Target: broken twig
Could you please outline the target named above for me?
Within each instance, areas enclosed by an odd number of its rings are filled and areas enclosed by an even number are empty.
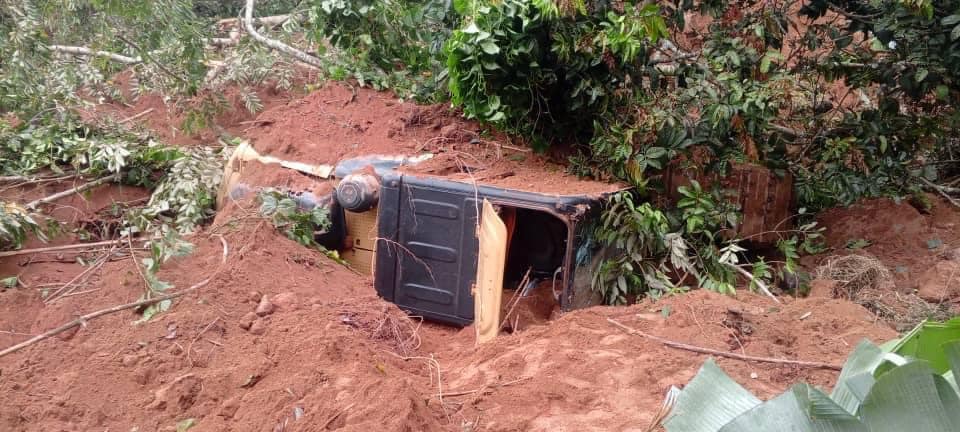
[[[462,391],[456,391],[444,393],[444,397],[451,397],[468,395],[472,394],[485,392],[485,391],[508,386],[512,385],[529,380],[532,377],[528,376],[524,376],[522,377],[508,382],[491,384],[485,385],[477,389]]]
[[[745,361],[771,363],[789,365],[819,369],[824,369],[838,371],[842,370],[842,366],[827,363],[760,357],[745,355],[705,348],[673,341],[649,334],[627,326],[611,318],[607,318],[608,322],[629,334],[640,336],[662,344],[668,347],[688,351]]]
[[[953,205],[960,208],[960,200],[951,196],[948,192],[957,189],[938,185],[922,177],[919,177],[920,180],[928,186],[936,191],[945,198]]]

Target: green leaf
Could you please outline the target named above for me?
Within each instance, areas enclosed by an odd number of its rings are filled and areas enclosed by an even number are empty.
[[[835,404],[825,394],[806,384],[800,383],[781,395],[750,410],[723,427],[719,432],[768,431],[851,432],[868,432],[868,429],[853,416]]]
[[[956,25],[952,30],[950,35],[951,41],[956,41],[954,40],[960,39],[960,25]]]
[[[956,341],[948,343],[943,346],[945,354],[948,360],[951,370],[947,373],[952,375],[953,380],[954,378],[953,384],[955,388],[960,388],[960,341]]]
[[[498,54],[500,51],[500,49],[494,41],[488,40],[484,40],[480,46],[482,51],[487,54],[492,55]]]
[[[866,397],[869,390],[873,383],[873,372],[879,364],[883,361],[885,353],[878,347],[868,341],[862,341],[847,360],[843,368],[835,386],[830,396],[841,407],[851,414],[856,414],[861,401]]]
[[[667,432],[715,432],[734,419],[753,408],[759,405],[761,401],[733,380],[719,368],[712,359],[708,359],[694,378],[686,385],[669,417],[663,424]]]
[[[4,287],[5,288],[13,288],[17,285],[18,281],[18,277],[16,276],[13,276],[1,279],[0,280],[0,286]]]
[[[871,432],[896,432],[913,431],[936,432],[955,432],[960,429],[960,424],[954,424],[946,413],[944,406],[940,398],[934,378],[934,371],[927,362],[922,360],[908,363],[893,369],[878,379],[860,408],[860,415],[863,422],[869,426]]]
[[[956,24],[960,23],[960,15],[954,14],[955,15],[950,15],[943,18],[942,17],[941,23],[943,26],[947,26],[947,27],[956,25]]]
[[[915,80],[918,82],[922,82],[928,75],[928,70],[923,68],[919,68],[921,69],[918,69],[915,75]]]
[[[923,322],[906,334],[891,348],[892,352],[900,355],[928,361],[936,372],[940,374],[947,372],[952,366],[949,360],[949,356],[952,352],[952,345],[948,343],[960,341],[960,318],[956,318],[942,323],[932,322]]]
[[[176,432],[185,432],[197,424],[196,419],[192,418],[188,418],[179,422],[176,427]]]

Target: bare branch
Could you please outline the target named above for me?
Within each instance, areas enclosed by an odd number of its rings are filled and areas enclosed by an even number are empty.
[[[623,324],[611,318],[607,318],[608,322],[629,334],[639,336],[662,344],[667,347],[699,353],[751,362],[758,362],[769,363],[839,371],[843,368],[839,365],[827,363],[796,360],[752,356],[722,351],[686,344],[670,340],[646,333]]]
[[[293,57],[302,62],[317,68],[322,68],[323,64],[320,59],[288,45],[280,41],[270,39],[258,33],[254,25],[253,13],[255,4],[255,0],[247,0],[245,11],[244,28],[251,37],[258,42],[263,44],[272,49],[276,50]]]
[[[142,59],[139,57],[130,57],[105,51],[93,50],[89,48],[81,46],[73,46],[51,45],[48,47],[53,51],[80,56],[103,57],[114,61],[126,64],[135,64],[142,63]]]
[[[113,175],[101,178],[79,186],[60,192],[54,194],[47,197],[35,200],[29,203],[25,207],[28,209],[33,210],[40,205],[52,202],[64,197],[74,194],[83,192],[111,181],[115,181],[119,179],[119,175]]]
[[[286,14],[282,15],[278,15],[254,18],[255,23],[261,25],[270,26],[270,27],[283,24],[292,18],[296,17],[298,19],[303,18],[298,14]],[[242,24],[241,19],[237,18],[228,18],[226,19],[221,19],[216,23],[220,26]]]

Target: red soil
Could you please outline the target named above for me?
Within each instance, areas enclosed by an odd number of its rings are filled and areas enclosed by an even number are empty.
[[[829,210],[820,215],[818,219],[821,225],[827,228],[825,234],[827,245],[832,248],[832,254],[863,253],[876,257],[893,273],[899,290],[909,292],[917,288],[917,279],[938,261],[949,258],[952,252],[960,247],[960,212],[938,196],[929,195],[928,199],[934,204],[928,214],[923,214],[906,201],[898,203],[888,199],[867,200],[847,208]],[[870,245],[856,251],[847,249],[848,243],[863,239]],[[806,260],[812,266],[822,260],[822,255]]]
[[[669,339],[749,355],[841,363],[860,339],[887,340],[896,334],[866,310],[848,301],[822,298],[784,299],[784,305],[744,292],[736,298],[701,291],[627,307],[599,307],[568,313],[545,324],[534,323],[485,345],[475,347],[472,328],[459,329],[412,320],[375,296],[371,281],[287,239],[252,212],[253,202],[230,203],[204,231],[192,237],[197,251],[164,266],[159,277],[183,289],[209,277],[211,283],[177,300],[170,310],[145,323],[133,324],[140,316],[130,310],[109,315],[0,359],[0,431],[174,431],[178,421],[196,419],[191,431],[454,430],[645,430],[669,386],[687,383],[708,356],[670,348],[618,330],[607,318]],[[453,132],[470,127],[435,108],[417,110],[383,95],[361,90],[354,101],[349,90],[331,85],[299,101],[265,111],[247,133],[259,151],[303,162],[330,162],[359,154],[431,151],[451,155],[470,142]],[[0,350],[84,314],[139,298],[145,288],[132,258],[124,255],[107,264],[75,295],[44,306],[38,284],[67,282],[86,268],[74,263],[26,263],[29,257],[0,258],[0,277],[16,272],[27,286],[0,291]],[[882,203],[827,213],[822,220],[837,226],[828,236],[833,246],[851,236],[869,235],[875,246],[909,247],[902,257],[920,253],[924,236],[934,232],[955,247],[957,228],[937,225],[957,221],[957,212],[939,204],[928,217]],[[830,387],[837,373],[782,365],[721,359],[719,364],[739,382],[765,398],[784,390],[800,379]],[[249,164],[244,182],[316,191],[330,185],[283,169]],[[139,198],[144,192],[96,191],[80,213],[89,216],[112,201]],[[265,295],[274,307],[272,313],[253,314]],[[525,169],[536,171],[537,156],[500,149],[527,157]],[[902,224],[908,235],[886,229],[888,224]],[[496,159],[496,146],[480,144]],[[923,265],[920,257],[909,265]]]

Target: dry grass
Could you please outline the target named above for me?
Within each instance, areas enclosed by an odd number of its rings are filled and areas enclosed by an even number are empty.
[[[381,342],[391,347],[396,353],[407,356],[419,349],[421,345],[421,339],[419,333],[423,320],[412,317],[393,307],[385,306],[378,311],[367,309],[352,308],[342,311],[341,319],[343,323],[358,329],[371,339]]]
[[[929,303],[915,294],[905,294],[897,292],[892,273],[880,261],[873,257],[862,255],[832,256],[814,272],[819,279],[834,280],[838,282],[832,297],[846,299],[861,305],[877,316],[879,320],[890,323],[899,331],[908,330],[925,319],[940,320],[951,318],[949,308],[942,304]]]
[[[837,256],[828,258],[826,262],[817,268],[815,272],[817,279],[834,280],[839,282],[833,294],[834,297],[855,301],[860,297],[860,293],[865,290],[874,290],[882,293],[893,291],[895,287],[893,276],[883,263],[875,258],[863,255],[848,255],[846,256]]]

